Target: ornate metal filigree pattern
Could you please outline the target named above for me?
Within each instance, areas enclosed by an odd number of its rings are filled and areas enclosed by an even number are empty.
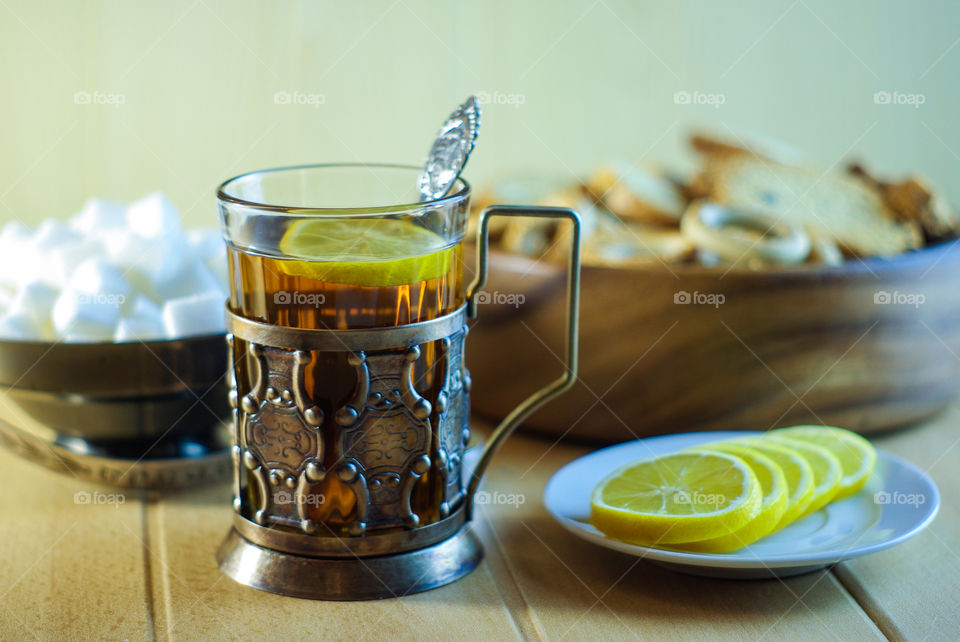
[[[441,341],[441,351],[444,383],[434,408],[437,437],[437,457],[433,465],[444,481],[444,494],[440,509],[441,516],[446,517],[459,503],[463,498],[462,459],[464,450],[470,436],[469,427],[469,400],[470,376],[465,366],[464,359],[465,342],[468,329],[465,325],[462,330]]]
[[[316,532],[316,525],[309,519],[304,498],[311,484],[322,480],[325,474],[323,467],[324,443],[319,429],[323,422],[323,411],[313,404],[304,388],[304,370],[311,360],[310,353],[298,350],[293,351],[248,344],[246,358],[253,384],[249,392],[237,401],[240,410],[236,428],[238,439],[235,457],[241,459],[257,487],[256,496],[258,503],[253,512],[254,520],[261,524],[272,522],[299,526],[307,533]],[[236,489],[238,499],[241,488]]]
[[[304,370],[311,362],[311,352],[278,348],[243,340],[243,350],[231,346],[231,354],[246,361],[240,371],[250,385],[247,395],[232,394],[236,426],[234,430],[235,510],[260,525],[279,524],[298,528],[304,533],[314,535],[323,530],[311,519],[308,495],[331,474],[356,497],[356,513],[347,528],[352,536],[362,536],[372,530],[395,528],[415,529],[422,525],[423,517],[417,513],[413,499],[424,475],[436,475],[442,491],[440,517],[447,517],[463,499],[461,463],[467,431],[469,375],[463,365],[463,346],[467,327],[463,324],[451,334],[414,346],[388,347],[388,339],[374,350],[349,352],[346,360],[353,373],[353,391],[348,400],[328,417],[314,404],[304,386]],[[426,398],[414,384],[414,375],[428,369],[421,356],[428,347],[439,355],[432,374],[440,379],[435,398]],[[385,336],[398,329],[384,328]],[[324,456],[333,465],[325,469]],[[324,429],[331,442],[324,444]]]
[[[358,505],[358,518],[350,531],[359,535],[371,524],[381,527],[402,525],[413,529],[420,524],[420,517],[411,508],[410,497],[415,484],[430,468],[431,429],[429,419],[433,405],[418,393],[413,382],[414,365],[421,356],[421,348],[415,346],[403,351],[392,351],[367,354],[363,352],[353,353],[348,360],[356,375],[355,392],[352,400],[336,412],[336,420],[341,428],[337,449],[344,466],[339,478],[352,486],[359,499],[362,492],[367,501]]]

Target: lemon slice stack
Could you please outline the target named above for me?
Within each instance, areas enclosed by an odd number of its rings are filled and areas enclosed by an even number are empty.
[[[877,457],[869,441],[842,428],[822,426],[799,426],[767,432],[762,436],[719,441],[623,466],[602,480],[593,491],[591,502],[591,522],[605,534],[631,543],[701,553],[726,553],[746,546],[835,501],[856,494],[870,478]]]

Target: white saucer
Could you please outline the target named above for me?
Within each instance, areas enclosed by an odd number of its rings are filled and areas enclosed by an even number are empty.
[[[544,502],[547,509],[562,526],[575,535],[595,544],[640,557],[677,571],[704,576],[747,579],[791,576],[808,572],[845,560],[887,549],[914,536],[930,524],[938,512],[941,496],[933,480],[916,466],[888,452],[879,451],[874,475],[857,495],[835,502],[773,534],[739,550],[724,554],[705,554],[668,551],[630,544],[608,537],[593,527],[589,520],[591,491],[611,471],[626,463],[724,438],[761,434],[751,431],[674,434],[623,443],[588,454],[566,465],[552,476],[544,491]]]

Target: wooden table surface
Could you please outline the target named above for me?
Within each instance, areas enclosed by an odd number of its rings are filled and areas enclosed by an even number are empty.
[[[960,516],[955,499],[960,491],[960,405],[929,422],[876,440],[878,446],[904,456],[931,473],[944,496],[939,516],[928,530],[894,549],[787,580],[739,581],[705,579],[674,573],[633,557],[592,546],[564,532],[547,514],[541,502],[542,489],[553,471],[590,449],[526,436],[513,437],[494,462],[486,490],[524,495],[523,505],[483,506],[474,525],[485,544],[486,558],[477,570],[453,585],[415,595],[376,602],[335,603],[286,598],[241,586],[219,573],[213,554],[231,524],[228,484],[158,497],[127,491],[122,504],[75,504],[75,492],[116,492],[45,470],[6,452],[0,453],[0,639],[324,639],[397,638],[574,639],[873,639],[955,640],[960,638]]]

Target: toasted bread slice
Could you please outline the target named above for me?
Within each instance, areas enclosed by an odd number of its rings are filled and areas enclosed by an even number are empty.
[[[690,137],[690,146],[704,158],[705,162],[721,160],[734,156],[754,156],[778,162],[785,165],[796,166],[802,165],[805,161],[804,156],[798,149],[783,141],[767,137],[751,136],[744,138],[739,137],[726,139],[713,135],[695,134]]]
[[[920,225],[931,240],[955,237],[960,233],[960,211],[950,207],[937,191],[933,189],[923,177],[916,175],[910,176],[899,182],[885,182],[875,177],[859,164],[853,164],[848,168],[851,174],[860,178],[873,188],[877,189],[889,207],[904,221],[912,221]]]
[[[811,235],[811,251],[808,257],[808,262],[813,263],[817,263],[830,266],[836,266],[841,265],[844,261],[843,254],[835,242],[830,238]]]
[[[748,149],[746,145],[735,143],[731,141],[725,141],[715,137],[702,134],[693,134],[690,139],[690,144],[693,149],[699,153],[709,156],[720,156],[751,155],[758,154],[753,150]]]
[[[501,248],[509,252],[514,252],[548,260],[565,257],[568,250],[567,243],[563,240],[561,232],[565,228],[564,224],[552,219],[524,217],[504,217],[507,223],[500,241]],[[598,209],[579,185],[573,185],[540,198],[534,203],[539,206],[572,208],[579,213],[581,222],[581,237],[585,239],[593,235],[600,216]]]
[[[855,256],[889,256],[922,247],[923,239],[919,225],[912,221],[902,221],[877,193],[862,181],[847,175],[783,165],[761,157],[741,154],[727,157],[709,164],[703,178],[708,197],[715,202],[737,206],[767,214],[782,221],[809,229],[814,236],[831,239],[847,254]]]
[[[622,164],[615,166],[601,166],[590,176],[586,184],[586,190],[595,201],[624,221],[649,224],[677,225],[686,205],[682,192],[673,181],[664,175],[646,167]]]
[[[582,256],[584,265],[615,267],[625,267],[686,261],[694,256],[695,246],[677,229],[656,225],[632,224],[623,224],[619,231],[602,230],[590,238],[583,245]]]

